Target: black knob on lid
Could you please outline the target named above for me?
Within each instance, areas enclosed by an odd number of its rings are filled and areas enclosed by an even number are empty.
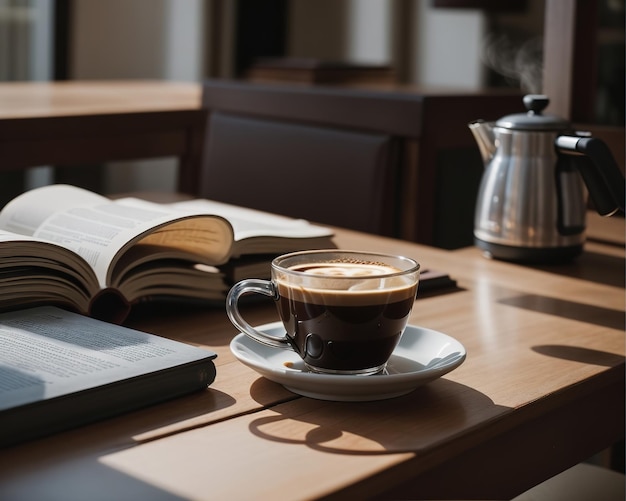
[[[549,103],[549,99],[546,95],[534,94],[528,94],[523,97],[523,102],[526,108],[531,114],[534,113],[539,114],[547,107]]]

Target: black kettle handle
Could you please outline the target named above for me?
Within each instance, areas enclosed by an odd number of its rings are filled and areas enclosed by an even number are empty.
[[[625,190],[625,179],[607,145],[601,139],[590,137],[566,136],[558,136],[555,145],[558,152],[570,155],[581,155],[591,161],[574,162],[578,169],[588,189],[597,211],[603,216],[608,216],[619,210],[624,211],[624,207],[626,195]]]

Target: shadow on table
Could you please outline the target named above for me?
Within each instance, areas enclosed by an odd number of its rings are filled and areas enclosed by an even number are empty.
[[[507,407],[499,406],[483,394],[468,387],[446,379],[439,379],[417,389],[408,395],[391,399],[367,402],[326,402],[321,407],[319,401],[307,398],[271,408],[279,415],[254,419],[249,427],[253,434],[267,440],[284,443],[303,444],[314,450],[347,455],[377,455],[406,452],[417,453],[441,440],[447,440],[455,430],[466,428],[490,418],[494,418],[506,412]],[[256,384],[251,387],[251,395],[255,398]],[[288,426],[283,425],[286,420],[292,423]]]
[[[580,362],[587,364],[608,367],[613,367],[624,362],[624,357],[609,352],[573,346],[559,345],[542,345],[532,347],[532,350],[543,355],[566,360]]]
[[[626,322],[624,311],[607,308],[545,296],[533,294],[523,294],[498,300],[499,303],[557,316],[564,318],[591,323],[595,325],[616,329],[624,330]]]
[[[625,267],[626,263],[623,257],[612,256],[588,251],[584,251],[581,255],[571,261],[562,264],[532,265],[527,266],[540,270],[571,277],[578,278],[611,286],[624,288],[626,281]]]
[[[229,395],[209,387],[205,390],[125,413],[90,423],[34,440],[24,442],[0,450],[0,459],[6,453],[11,453],[12,462],[19,462],[20,458],[31,464],[36,464],[39,460],[47,462],[54,458],[62,459],[68,455],[68,449],[73,454],[79,454],[88,450],[118,448],[120,449],[203,425],[220,418],[215,416],[221,411],[235,404],[235,399]],[[64,444],[72,442],[72,448],[67,449]]]
[[[130,448],[135,445],[184,430],[199,427],[219,418],[219,411],[236,404],[232,396],[219,391],[209,388],[203,391],[67,431],[0,450],[0,499],[57,499],[65,501],[91,499],[148,499],[156,501],[176,501],[183,498],[102,464],[100,460],[103,454]],[[22,472],[41,471],[35,482]],[[71,478],[76,480],[59,486],[59,478]]]

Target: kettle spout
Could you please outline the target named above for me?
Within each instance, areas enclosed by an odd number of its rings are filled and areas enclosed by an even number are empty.
[[[477,120],[469,123],[468,125],[478,145],[484,164],[486,165],[490,162],[496,151],[496,143],[492,125],[484,120]]]

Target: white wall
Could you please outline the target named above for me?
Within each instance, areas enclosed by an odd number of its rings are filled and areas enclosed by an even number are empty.
[[[412,81],[420,85],[447,86],[472,89],[480,87],[484,80],[484,68],[481,62],[481,46],[486,28],[486,16],[478,9],[455,9],[433,8],[429,2],[416,0],[415,19],[413,24],[417,40],[416,58],[413,65],[414,71]]]
[[[203,0],[109,0],[103,1],[75,0],[74,27],[71,60],[74,79],[90,79],[147,78],[192,81],[200,80],[202,74],[203,40]]]
[[[165,0],[109,0],[105,1],[79,0],[74,3],[74,13],[71,54],[72,79],[164,78],[165,33]]]
[[[349,12],[346,37],[347,55],[350,60],[360,63],[385,65],[390,63],[392,57],[391,32],[392,28],[391,19],[392,7],[389,0],[349,0],[348,5]]]
[[[204,42],[204,29],[203,0],[190,0],[180,1],[168,0],[165,5],[165,29],[166,37],[164,51],[164,72],[165,78],[170,80],[201,81],[203,77],[203,63],[205,51]]]
[[[49,80],[53,74],[52,68],[53,56],[53,37],[52,10],[50,2],[46,0],[34,0],[32,10],[34,18],[35,26],[33,34],[33,39],[31,63],[31,79],[36,80]]]

